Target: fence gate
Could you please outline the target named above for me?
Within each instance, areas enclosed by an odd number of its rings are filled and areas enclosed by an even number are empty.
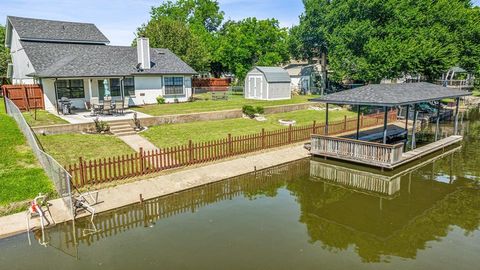
[[[3,96],[11,100],[19,109],[23,111],[27,111],[31,109],[45,109],[43,90],[41,86],[37,84],[26,84],[24,85],[2,85],[2,92]]]

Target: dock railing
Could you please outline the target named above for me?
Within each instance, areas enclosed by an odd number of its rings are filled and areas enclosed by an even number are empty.
[[[351,139],[338,137],[319,135],[312,135],[311,139],[311,154],[342,159],[366,164],[370,164],[388,168],[400,161],[402,157],[404,144],[402,143],[392,145]]]

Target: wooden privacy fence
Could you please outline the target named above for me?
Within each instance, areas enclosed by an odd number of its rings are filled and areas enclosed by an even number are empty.
[[[230,86],[231,80],[230,78],[194,78],[192,81],[192,87],[195,88],[199,88],[206,89],[210,91],[227,91],[229,86]]]
[[[3,96],[9,98],[19,109],[23,111],[27,111],[31,109],[44,109],[45,106],[44,101],[43,90],[41,86],[37,84],[25,84],[23,85],[2,85],[2,92]]]
[[[145,151],[141,148],[139,153],[86,161],[80,158],[78,163],[72,164],[65,167],[72,176],[74,185],[79,187],[104,183],[159,172],[163,170],[192,165],[222,159],[233,156],[308,140],[312,134],[325,134],[325,125],[317,125],[315,121],[310,125],[298,126],[291,126],[273,131],[267,131],[263,129],[258,133],[248,135],[234,136],[230,134],[223,139],[195,143],[190,140],[188,144],[164,148],[153,151]],[[337,134],[356,129],[356,118],[352,120],[345,117],[344,120],[329,123],[329,135]],[[362,128],[383,124],[383,112],[361,117],[360,122]],[[397,111],[390,111],[388,121],[396,121]]]

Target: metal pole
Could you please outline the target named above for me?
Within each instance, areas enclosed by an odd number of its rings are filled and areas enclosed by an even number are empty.
[[[384,110],[384,118],[383,135],[383,143],[386,144],[387,142],[387,130],[388,114],[388,109],[385,105]]]
[[[57,78],[55,78],[54,84],[55,96],[55,100],[57,112],[57,114],[60,114],[59,106],[58,97],[58,91],[57,82]]]
[[[439,140],[438,139],[439,131],[440,113],[441,105],[440,101],[438,101],[437,108],[437,117],[436,122],[435,137],[435,141]]]
[[[357,126],[356,137],[357,141],[359,139],[360,127],[360,105],[357,105]]]
[[[406,151],[406,149],[408,142],[408,127],[409,113],[409,109],[410,105],[407,105],[406,111],[405,122],[405,129],[406,133],[405,138],[404,151]]]
[[[325,135],[328,135],[328,126],[329,120],[328,122],[329,118],[329,105],[330,104],[326,103],[326,109],[325,122],[326,120],[325,125]]]
[[[416,130],[417,114],[417,106],[418,105],[414,104],[414,111],[412,133],[412,139],[411,148],[414,149],[415,149],[416,145],[416,141],[415,136]]]
[[[454,131],[454,135],[457,135],[458,131],[458,119],[459,103],[459,98],[456,98],[456,102],[455,117]]]

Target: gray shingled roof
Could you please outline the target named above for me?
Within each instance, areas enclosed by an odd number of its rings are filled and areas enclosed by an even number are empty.
[[[357,88],[327,95],[320,98],[311,99],[311,101],[338,104],[360,105],[383,106],[395,106],[419,103],[438,100],[446,98],[452,98],[471,95],[472,94],[462,90],[458,90],[424,82],[418,83],[392,84],[372,84]]]
[[[17,32],[21,40],[36,40],[45,41],[70,42],[102,43],[105,44],[110,42],[105,36],[94,24],[88,23],[69,22],[38,19],[8,16],[7,19]]]
[[[286,82],[290,83],[291,80],[289,75],[287,71],[284,69],[280,67],[269,67],[257,66],[256,69],[257,69],[265,75],[267,82],[275,83],[282,82]]]
[[[151,49],[151,61],[152,68],[141,72],[137,71],[136,67],[138,63],[137,55],[137,51],[136,47],[83,44],[55,43],[40,42],[20,41],[35,70],[35,74],[30,74],[31,76],[42,77],[78,77],[123,76],[135,74],[183,74],[187,75],[196,74],[196,71],[167,49]]]

